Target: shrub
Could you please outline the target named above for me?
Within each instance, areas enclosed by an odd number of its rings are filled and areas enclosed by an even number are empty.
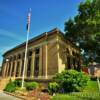
[[[97,81],[97,77],[91,77],[92,82],[93,81]]]
[[[21,87],[22,81],[23,80],[15,80],[14,83],[16,87]]]
[[[63,73],[57,73],[54,78],[54,80],[61,86],[59,87],[65,91],[63,92],[70,92],[81,91],[87,84],[88,79],[89,81],[89,77],[85,74],[83,72],[79,72],[75,70],[67,70],[65,71],[61,72]]]
[[[55,93],[59,91],[59,87],[58,83],[54,82],[50,83],[49,82],[48,89],[49,93],[51,94]]]
[[[38,83],[36,82],[27,82],[25,86],[27,90],[32,90],[37,88],[38,87]]]
[[[4,91],[11,92],[15,92],[16,88],[16,87],[14,83],[13,81],[12,83],[11,79],[8,84],[6,86],[4,90]]]

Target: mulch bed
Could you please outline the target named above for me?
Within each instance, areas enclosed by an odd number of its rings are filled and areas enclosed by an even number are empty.
[[[32,98],[34,98],[34,100],[50,100],[51,98],[51,97],[48,93],[44,93],[39,90],[40,89],[36,89],[31,91],[27,94],[27,98],[29,98],[33,100]]]

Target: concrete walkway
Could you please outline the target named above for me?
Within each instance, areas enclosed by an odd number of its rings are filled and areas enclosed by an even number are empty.
[[[18,98],[17,98],[13,96],[8,95],[4,93],[2,92],[4,91],[0,91],[0,100],[23,100]]]

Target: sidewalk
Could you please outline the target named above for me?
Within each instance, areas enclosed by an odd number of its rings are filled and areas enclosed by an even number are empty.
[[[5,93],[2,92],[4,91],[0,91],[0,100],[23,100],[18,98],[5,94]]]

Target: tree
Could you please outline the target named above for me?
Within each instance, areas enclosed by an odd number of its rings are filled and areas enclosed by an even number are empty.
[[[66,23],[65,21],[65,33],[66,39],[68,39],[76,45],[78,43],[80,48],[84,51],[83,56],[85,59],[84,58],[85,63],[86,61],[90,62],[95,61],[100,63],[100,5],[99,7],[100,3],[100,0],[87,0],[86,2],[82,3],[81,2],[78,8],[78,13],[73,19],[69,19]]]

